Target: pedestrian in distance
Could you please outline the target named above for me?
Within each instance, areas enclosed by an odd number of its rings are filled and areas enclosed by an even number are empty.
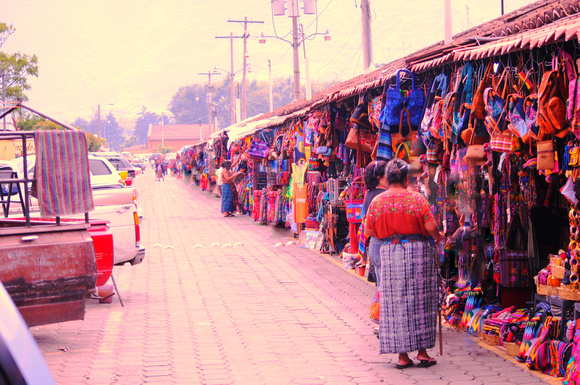
[[[164,180],[164,171],[162,162],[159,160],[157,161],[156,170],[156,181]]]
[[[409,191],[408,164],[397,157],[387,164],[387,181],[389,185],[388,190],[374,198],[366,215],[365,234],[369,237],[374,237],[382,242],[380,249],[381,266],[379,332],[380,353],[399,354],[399,359],[396,368],[402,369],[415,365],[407,353],[417,351],[418,367],[429,367],[436,364],[436,360],[428,355],[427,350],[435,346],[439,291],[437,267],[438,249],[436,242],[445,241],[445,236],[440,232],[427,201],[419,192]]]
[[[235,209],[233,199],[233,192],[235,188],[234,180],[238,176],[243,174],[241,171],[235,172],[232,171],[232,162],[229,160],[224,160],[221,165],[223,169],[221,173],[222,189],[221,188],[222,200],[221,211],[224,217],[233,217]]]

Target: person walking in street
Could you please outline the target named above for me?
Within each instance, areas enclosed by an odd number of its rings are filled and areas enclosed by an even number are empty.
[[[156,166],[156,181],[164,180],[164,170],[162,162],[159,160],[158,159]]]
[[[235,209],[234,205],[233,196],[233,192],[235,188],[234,181],[237,176],[244,174],[240,171],[236,172],[232,172],[232,162],[229,160],[224,160],[221,165],[223,169],[221,173],[222,189],[222,200],[221,211],[224,217],[233,217]]]
[[[380,353],[399,353],[399,359],[396,368],[402,369],[415,365],[407,354],[412,351],[418,351],[417,359],[420,367],[429,367],[436,364],[436,360],[429,356],[426,350],[435,347],[438,300],[438,278],[436,260],[438,256],[436,244],[433,240],[440,242],[446,238],[439,230],[427,201],[420,193],[408,190],[408,164],[399,158],[389,161],[386,171],[389,189],[372,200],[366,215],[365,234],[369,237],[374,237],[382,242],[380,247],[381,267],[379,331]]]

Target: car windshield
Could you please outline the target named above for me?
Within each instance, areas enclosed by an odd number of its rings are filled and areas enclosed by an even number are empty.
[[[106,165],[103,161],[96,159],[89,159],[90,167],[90,169],[93,175],[108,175],[112,174],[112,171]]]

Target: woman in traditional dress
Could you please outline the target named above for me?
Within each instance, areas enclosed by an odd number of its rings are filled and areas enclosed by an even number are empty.
[[[371,202],[378,195],[386,191],[387,187],[386,168],[387,163],[384,161],[375,161],[366,166],[364,177],[365,186],[367,190],[364,201],[362,215],[363,213],[363,226],[366,221],[365,217]],[[361,249],[361,245],[359,242],[359,252],[362,250],[366,250],[366,255],[369,261],[374,267],[377,285],[378,288],[380,284],[380,268],[381,264],[380,257],[380,247],[382,243],[372,236],[368,242],[363,227],[361,229],[361,241],[364,242]]]
[[[231,171],[232,163],[229,159],[222,162],[221,167],[223,168],[221,176],[222,185],[221,192],[222,196],[222,200],[221,211],[224,217],[233,217],[234,208],[233,195],[233,190],[235,189],[234,180],[237,176],[244,174],[240,171],[236,172],[235,173]]]
[[[399,359],[396,366],[399,370],[414,365],[407,353],[418,350],[417,358],[419,367],[429,367],[436,364],[436,360],[430,357],[426,350],[435,346],[438,301],[437,248],[433,239],[438,242],[442,241],[446,238],[439,230],[427,201],[419,192],[408,191],[408,164],[401,159],[392,159],[387,166],[387,174],[388,190],[378,196],[371,202],[366,217],[365,234],[383,242],[380,247],[381,265],[380,302],[379,331],[380,353],[399,353]]]

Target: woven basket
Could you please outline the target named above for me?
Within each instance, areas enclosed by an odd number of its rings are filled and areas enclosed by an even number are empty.
[[[547,290],[547,295],[554,296],[559,296],[559,287],[551,286],[547,285],[549,286],[546,286]]]
[[[495,346],[499,346],[500,344],[500,337],[499,335],[491,334],[485,334],[486,342],[490,345]]]
[[[580,295],[577,291],[573,290],[568,287],[564,286],[561,286],[558,290],[559,295],[561,299],[566,300],[575,301],[579,301],[580,299]]]
[[[552,275],[554,278],[560,279],[560,280],[564,278],[565,274],[565,267],[561,266],[551,265],[551,269]]]
[[[538,285],[540,284],[536,285],[537,289],[537,293],[541,295],[547,295],[547,286],[545,285]]]
[[[509,356],[517,356],[519,353],[520,347],[521,346],[513,342],[505,342],[504,345]]]

